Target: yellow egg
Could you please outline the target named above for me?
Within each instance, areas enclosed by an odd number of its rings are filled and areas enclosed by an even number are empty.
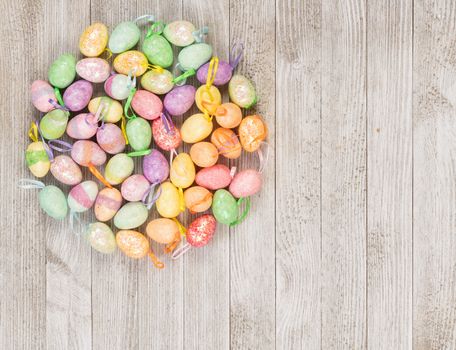
[[[51,164],[47,153],[44,147],[43,141],[32,142],[27,148],[26,153],[26,163],[33,175],[39,178],[44,177],[48,173]]]
[[[195,101],[197,106],[199,110],[203,112],[207,110],[210,115],[214,115],[218,107],[221,103],[221,95],[219,90],[213,85],[209,88],[205,85],[201,85],[197,90],[195,96]]]
[[[190,210],[191,213],[196,213],[203,212],[207,210],[211,207],[213,194],[205,188],[200,186],[194,186],[187,189],[184,193],[184,198],[186,207]]]
[[[94,57],[98,56],[103,52],[107,45],[108,41],[108,30],[105,24],[99,23],[94,23],[85,29],[81,36],[80,35],[79,46],[80,52],[85,56],[90,57]]]
[[[181,136],[183,141],[187,143],[195,143],[201,141],[210,135],[212,131],[213,125],[212,121],[207,118],[203,113],[199,113],[193,115],[186,119],[182,125],[181,130]]]
[[[216,147],[212,143],[208,142],[199,142],[192,145],[190,149],[190,156],[195,164],[200,167],[209,167],[217,163],[218,157],[218,151]]]
[[[158,212],[162,217],[169,218],[173,218],[178,216],[181,212],[180,207],[180,197],[178,189],[170,182],[163,182],[160,187],[160,195],[156,202],[156,207]]]
[[[148,65],[148,61],[146,57],[142,52],[134,50],[130,50],[132,51],[127,51],[120,54],[114,59],[113,66],[117,72],[122,74],[127,75],[131,72],[131,74],[137,77],[140,76],[146,72]]]
[[[186,153],[179,153],[174,159],[171,166],[170,173],[170,180],[176,187],[185,188],[189,187],[194,182],[195,176],[195,168],[190,156]]]
[[[121,104],[117,101],[105,96],[103,97],[97,97],[93,99],[89,102],[88,109],[91,114],[96,114],[101,102],[105,106],[103,109],[104,121],[110,123],[114,123],[118,122],[121,118],[123,113],[123,109]]]

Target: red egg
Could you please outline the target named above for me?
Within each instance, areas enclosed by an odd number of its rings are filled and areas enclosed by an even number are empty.
[[[169,132],[166,128],[163,122],[162,118],[156,118],[152,123],[152,132],[154,140],[157,146],[166,151],[169,151],[173,149],[177,149],[180,145],[182,141],[180,133],[178,129],[174,126]]]
[[[207,245],[212,238],[215,232],[216,228],[216,220],[213,215],[206,214],[194,220],[189,226],[186,233],[186,239],[189,244],[194,247],[201,247]]]

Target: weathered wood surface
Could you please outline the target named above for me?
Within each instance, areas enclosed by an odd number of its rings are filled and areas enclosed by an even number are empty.
[[[453,0],[349,1],[310,0],[220,1],[183,0],[134,2],[94,0],[73,1],[27,0],[12,2],[2,0],[0,71],[2,122],[0,142],[0,224],[0,349],[310,349],[456,349],[456,218],[455,152],[456,120],[456,5]],[[255,110],[266,118],[269,126],[270,157],[262,194],[253,198],[251,215],[244,223],[234,228],[220,228],[212,244],[204,249],[194,249],[175,263],[164,257],[167,269],[157,272],[148,261],[133,261],[118,253],[101,257],[67,229],[68,223],[56,223],[39,212],[36,191],[17,190],[15,180],[29,176],[22,150],[29,144],[25,132],[36,113],[29,102],[28,87],[32,80],[45,77],[49,63],[62,52],[77,52],[77,39],[90,22],[101,21],[110,26],[149,13],[165,21],[183,18],[211,27],[209,38],[218,56],[226,58],[234,42],[244,42],[246,54],[237,70],[254,80],[261,100]],[[258,166],[255,156],[228,164],[242,168]],[[153,247],[162,256],[161,247]]]

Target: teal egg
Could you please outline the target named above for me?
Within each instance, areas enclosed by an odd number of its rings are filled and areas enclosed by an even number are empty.
[[[146,38],[142,46],[142,50],[148,59],[151,64],[166,68],[172,65],[173,61],[173,53],[172,48],[168,41],[162,36],[157,34],[153,34]]]
[[[196,43],[182,49],[178,56],[178,60],[180,67],[183,71],[187,71],[191,69],[197,70],[202,65],[210,60],[212,56],[212,47],[205,43]]]
[[[150,123],[141,117],[137,117],[128,121],[126,127],[126,132],[128,140],[130,145],[135,151],[139,151],[148,149],[151,142],[152,137],[152,133]]]
[[[49,81],[53,86],[61,89],[65,88],[71,84],[74,80],[76,75],[76,60],[74,56],[70,54],[62,54],[52,63],[49,69],[48,74]]]
[[[212,208],[213,214],[218,222],[228,225],[232,223],[237,220],[238,214],[238,208],[236,199],[228,191],[223,189],[218,189],[215,193],[213,197]]]
[[[46,114],[41,120],[39,125],[42,136],[46,139],[51,140],[60,138],[65,132],[68,122],[69,112],[59,109],[54,109]]]
[[[121,53],[131,49],[137,44],[139,40],[141,35],[140,30],[136,24],[132,22],[128,21],[127,22],[123,22],[117,25],[111,34],[108,45],[110,50],[115,54]]]
[[[64,194],[57,186],[50,185],[43,188],[39,193],[39,202],[42,209],[51,217],[58,220],[63,220],[66,216],[68,211],[68,207],[66,198]]]
[[[125,230],[126,229],[132,229],[140,226],[147,220],[148,216],[148,210],[145,205],[141,202],[128,202],[117,212],[114,218],[114,225],[119,229]]]

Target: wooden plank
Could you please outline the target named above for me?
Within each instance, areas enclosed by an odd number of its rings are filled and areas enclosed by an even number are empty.
[[[276,148],[277,156],[276,181],[277,185],[276,202],[277,213],[276,226],[276,255],[277,291],[276,306],[277,310],[276,339],[277,349],[321,349],[320,333],[321,319],[321,280],[320,276],[321,262],[320,187],[321,79],[321,1],[309,1],[289,0],[276,2],[277,24],[276,38],[277,42],[276,58],[277,62],[276,81],[277,111],[281,112],[276,124]]]
[[[262,115],[269,126],[268,141],[271,145],[269,162],[263,174],[263,185],[261,193],[252,197],[252,210],[244,222],[230,230],[230,307],[231,347],[235,349],[275,349],[275,146],[275,1],[271,0],[262,1],[258,0],[248,2],[236,0],[230,2],[230,43],[243,42],[246,48],[244,58],[236,71],[250,78],[255,85],[259,99],[257,106],[246,111],[246,115],[256,113]],[[239,170],[258,167],[257,154],[248,155],[244,154],[239,161],[233,162]]]
[[[230,328],[229,305],[230,301],[229,244],[229,227],[222,225],[218,225],[216,234],[208,246],[200,249],[192,249],[183,257],[184,265],[184,335],[185,349],[230,349]],[[228,61],[230,40],[229,31],[229,0],[210,2],[203,2],[199,0],[185,0],[183,4],[183,13],[182,18],[191,22],[198,28],[208,25],[209,31],[206,42],[213,46],[213,56],[218,56],[220,60]],[[227,88],[223,86],[220,90],[224,101],[228,102]],[[199,215],[187,214],[186,219],[187,225]],[[184,119],[194,113],[200,113],[196,109],[186,114]],[[193,79],[195,87],[201,85],[197,80]],[[220,162],[229,163],[221,157]],[[188,153],[190,145],[184,148]]]
[[[456,254],[456,241],[454,229],[456,225],[455,171],[456,149],[454,142],[456,134],[456,122],[455,118],[456,106],[455,92],[456,84],[456,56],[455,37],[456,5],[454,1],[415,1],[414,10],[414,63],[413,72],[414,145],[413,194],[414,232],[413,273],[414,317],[413,344],[415,349],[456,349]]]
[[[366,31],[365,0],[336,1],[325,1],[322,5],[322,164],[322,193],[321,197],[322,207],[322,328],[321,340],[323,349],[366,349],[366,178]]]
[[[368,26],[367,120],[368,158],[368,239],[367,243],[368,263],[368,279],[367,283],[368,299],[368,349],[411,349],[412,345],[412,169],[412,1],[386,3],[369,2],[367,20]]]

